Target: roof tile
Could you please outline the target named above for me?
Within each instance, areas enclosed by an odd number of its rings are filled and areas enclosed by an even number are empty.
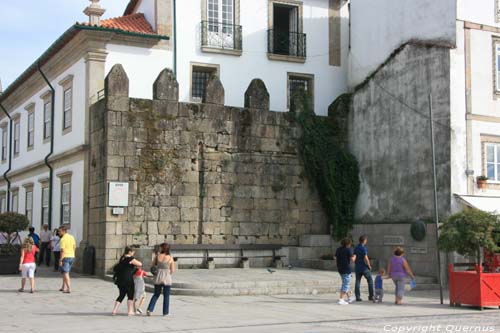
[[[137,13],[133,14],[104,20],[101,21],[101,26],[105,28],[112,29],[116,29],[131,32],[145,34],[156,35],[156,34],[149,22],[146,19],[143,13]]]

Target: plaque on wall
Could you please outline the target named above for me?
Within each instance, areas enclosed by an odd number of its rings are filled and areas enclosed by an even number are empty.
[[[428,249],[423,247],[411,247],[410,249],[410,253],[415,254],[426,254],[428,253]]]
[[[108,206],[113,207],[128,207],[128,198],[129,186],[128,182],[109,182],[109,201]]]
[[[389,236],[384,236],[383,240],[383,244],[386,245],[391,245],[395,246],[404,245],[404,237],[402,236],[393,235]]]

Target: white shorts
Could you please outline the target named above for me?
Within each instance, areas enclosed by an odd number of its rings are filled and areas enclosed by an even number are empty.
[[[145,297],[145,283],[143,279],[144,278],[140,278],[134,277],[134,299],[137,300],[142,299],[140,298]]]
[[[25,278],[34,278],[34,276],[36,268],[36,264],[34,263],[25,263],[27,264],[22,264],[21,271],[22,277]]]

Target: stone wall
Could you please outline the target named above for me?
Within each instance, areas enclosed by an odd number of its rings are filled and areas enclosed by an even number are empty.
[[[432,225],[428,225],[426,238],[419,242],[412,240],[410,233],[411,223],[418,220],[432,221],[434,209],[432,161],[430,135],[428,94],[432,92],[438,188],[439,213],[442,219],[450,214],[452,195],[451,191],[450,144],[451,140],[450,117],[450,48],[415,44],[410,43],[395,52],[378,71],[353,93],[351,113],[345,114],[349,148],[359,162],[361,188],[356,207],[356,218],[358,222],[353,231],[353,236],[367,234],[373,247],[371,255],[386,263],[394,246],[393,237],[397,238],[406,249],[410,264],[414,263],[416,274],[436,275],[436,245],[435,230]]]
[[[297,245],[299,235],[329,233],[329,227],[317,195],[308,185],[298,154],[296,142],[301,130],[291,114],[269,111],[269,95],[263,81],[256,79],[251,82],[244,97],[246,108],[224,107],[224,89],[216,76],[209,80],[203,104],[178,103],[178,85],[172,72],[164,69],[153,86],[153,100],[134,99],[128,97],[128,78],[122,67],[116,64],[106,79],[106,98],[91,107],[91,142],[89,242],[96,247],[97,271],[99,275],[110,269],[120,255],[124,246],[133,244],[148,248],[165,241],[174,244],[272,244]],[[124,215],[112,215],[112,209],[107,206],[109,181],[129,182],[129,204]]]

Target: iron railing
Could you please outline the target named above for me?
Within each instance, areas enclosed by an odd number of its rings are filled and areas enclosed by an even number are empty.
[[[242,26],[224,23],[213,21],[201,21],[201,39],[202,47],[210,47],[224,49],[236,50],[241,51],[242,49]]]
[[[297,32],[291,32],[287,31],[270,29],[268,32],[268,53],[280,55],[292,56],[299,57],[306,57],[306,34]]]

